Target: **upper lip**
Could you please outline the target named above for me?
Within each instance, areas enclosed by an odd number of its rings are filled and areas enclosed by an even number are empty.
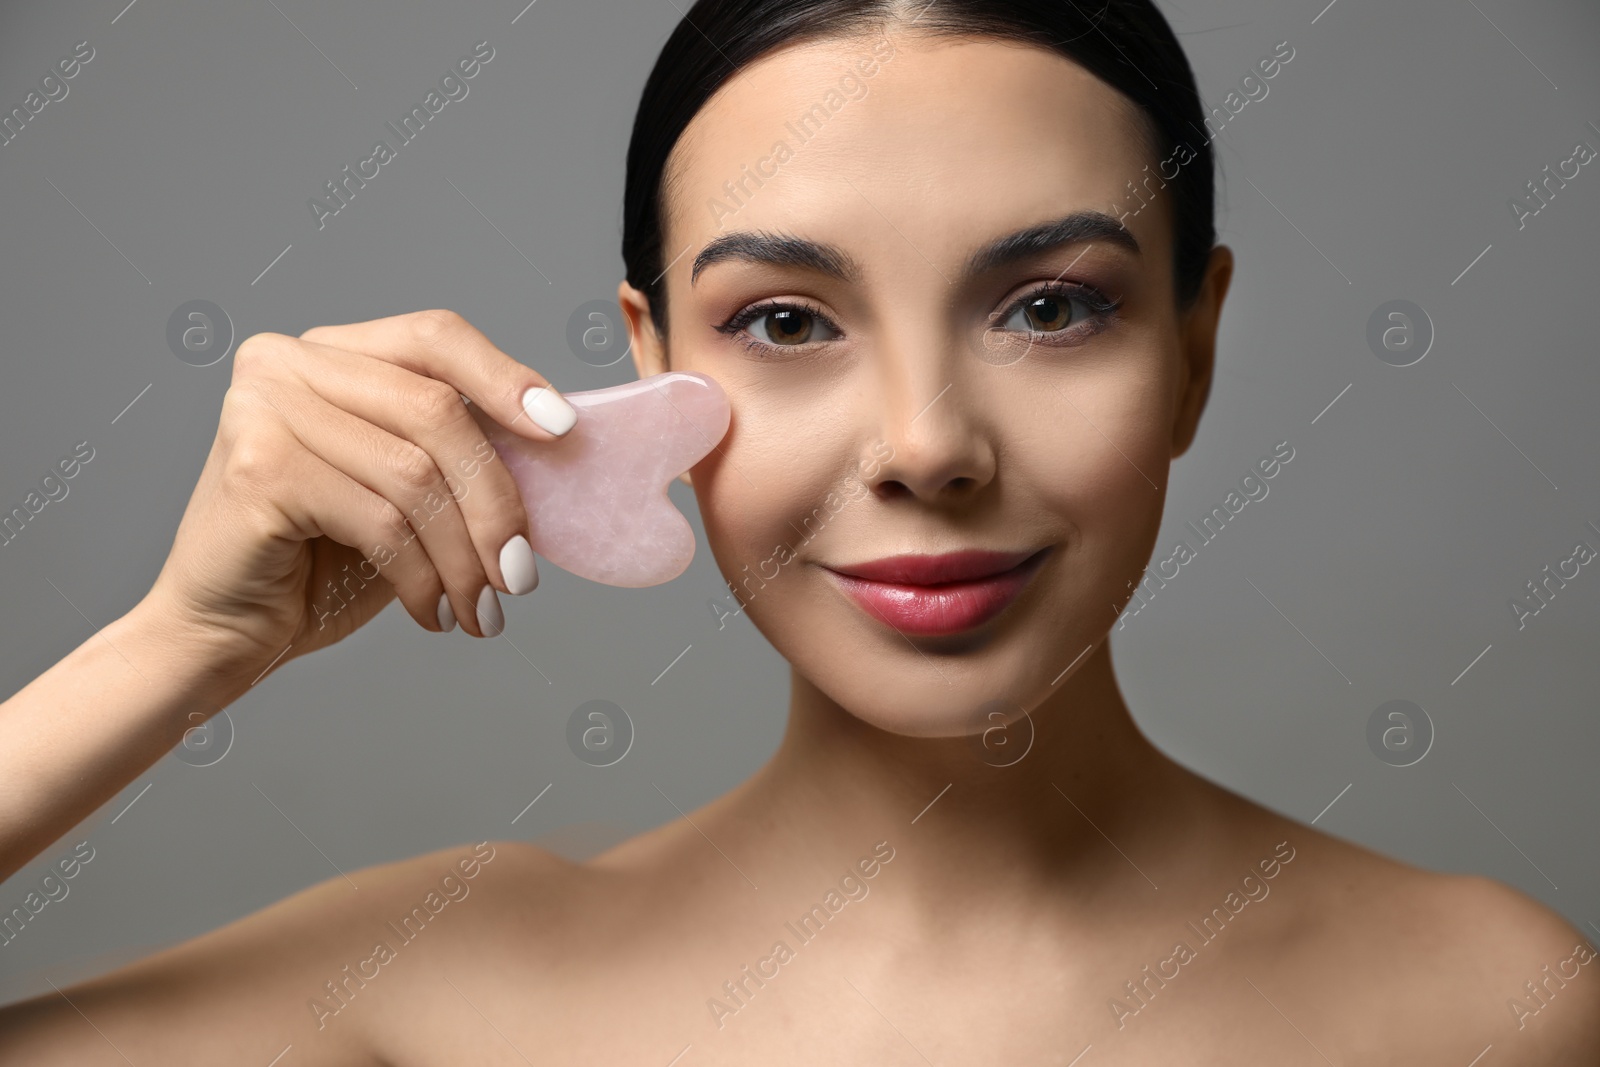
[[[997,551],[973,549],[940,555],[905,554],[856,564],[828,567],[836,572],[868,580],[909,585],[929,585],[986,578],[1010,570],[1043,551],[1039,549],[1027,549],[1019,551]]]

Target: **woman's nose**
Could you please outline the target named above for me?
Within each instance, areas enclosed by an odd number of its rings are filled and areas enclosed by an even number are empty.
[[[981,380],[960,362],[971,354],[956,351],[946,337],[940,358],[928,358],[934,347],[923,346],[920,353],[884,352],[877,356],[876,394],[862,397],[877,411],[878,438],[887,444],[888,459],[878,451],[868,458],[876,474],[868,483],[881,492],[908,493],[931,503],[945,503],[974,496],[993,479],[996,467],[995,435],[1004,418],[999,393],[983,389]]]

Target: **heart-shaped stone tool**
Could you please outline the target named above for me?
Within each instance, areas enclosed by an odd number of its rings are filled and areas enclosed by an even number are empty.
[[[618,386],[563,395],[579,413],[576,425],[560,439],[540,442],[519,435],[492,420],[475,403],[466,405],[516,482],[529,517],[531,545],[536,554],[581,577],[617,587],[648,587],[669,581],[685,571],[695,551],[694,531],[668,498],[667,485],[709,453],[729,429],[730,409],[725,393],[714,379],[696,372],[667,372]]]

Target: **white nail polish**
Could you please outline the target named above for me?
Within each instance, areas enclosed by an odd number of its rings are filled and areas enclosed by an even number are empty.
[[[448,594],[442,593],[438,603],[437,616],[442,632],[450,632],[456,627],[456,620],[448,598]]]
[[[533,591],[539,582],[534,553],[525,535],[517,534],[507,541],[499,553],[499,565],[508,590],[512,595],[522,595]]]
[[[551,433],[560,436],[570,431],[577,421],[577,412],[567,401],[549,386],[531,388],[522,396],[522,405],[529,418],[537,425]]]
[[[497,636],[503,631],[504,617],[496,593],[492,586],[486,584],[477,599],[476,611],[479,630],[486,636]]]

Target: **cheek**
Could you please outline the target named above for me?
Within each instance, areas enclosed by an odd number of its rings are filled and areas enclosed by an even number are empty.
[[[717,462],[702,502],[702,512],[732,539],[778,536],[822,504],[828,495],[848,488],[846,475],[857,468],[862,446],[858,406],[843,378],[831,380],[820,368],[755,367],[753,371],[723,363],[713,372],[729,396],[732,411],[728,433],[711,455]]]
[[[1163,362],[1150,357],[1073,375],[1062,375],[1029,391],[1036,399],[1020,409],[1026,422],[1011,426],[1009,454],[1002,459],[1002,470],[1036,514],[1035,525],[1059,529],[1070,559],[1055,575],[1071,589],[1059,598],[1058,605],[1111,604],[1137,579],[1159,533],[1170,461],[1173,384]]]
[[[728,433],[695,476],[696,497],[712,551],[726,579],[736,585],[758,574],[769,582],[797,569],[792,565],[794,552],[816,554],[816,547],[837,534],[837,522],[859,498],[860,486],[842,481],[839,471],[853,469],[852,436],[838,423],[838,408],[819,393],[790,395],[766,385],[726,385],[733,411]]]
[[[1015,392],[1017,415],[1008,421],[1009,459],[1030,472],[1044,498],[1058,505],[1059,513],[1081,513],[1084,507],[1110,507],[1117,510],[1163,492],[1170,454],[1173,385],[1166,361],[1151,353],[1061,372],[1059,368],[1043,368]]]

